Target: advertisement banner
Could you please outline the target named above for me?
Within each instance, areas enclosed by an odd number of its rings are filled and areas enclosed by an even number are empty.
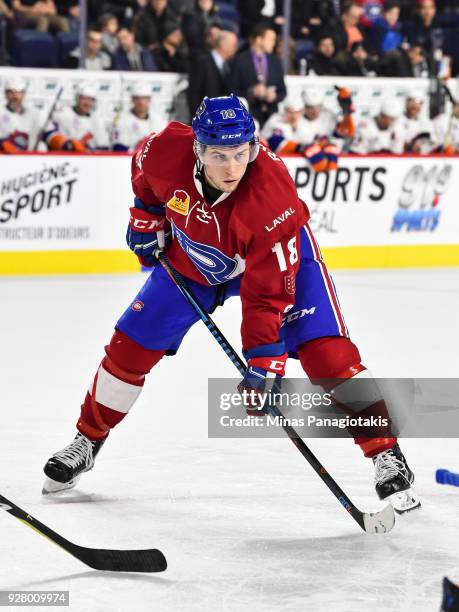
[[[330,173],[314,173],[306,161],[296,156],[283,159],[295,181],[300,196],[307,204],[311,213],[310,226],[323,247],[349,246],[459,244],[459,208],[456,200],[459,189],[459,158],[419,157],[348,156],[342,158],[338,169]]]
[[[456,200],[459,193],[459,157],[420,156],[342,156],[338,171],[314,173],[305,158],[294,156],[283,158],[301,196],[311,211],[311,226],[331,267],[357,267],[459,265],[459,207]],[[130,179],[130,156],[117,154],[87,155],[57,155],[25,154],[14,156],[2,156],[0,167],[0,274],[21,274],[136,271],[140,267],[125,245],[125,234],[132,194]]]

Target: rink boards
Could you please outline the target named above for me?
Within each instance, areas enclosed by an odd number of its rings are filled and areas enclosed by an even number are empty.
[[[300,197],[307,203],[311,213],[311,226],[322,248],[323,254],[331,268],[414,267],[459,266],[459,209],[457,198],[459,191],[459,157],[424,156],[420,157],[400,156],[342,156],[337,171],[328,174],[312,172],[304,158],[294,156],[283,158],[297,186]],[[130,181],[130,156],[117,154],[79,155],[26,154],[15,156],[2,156],[0,168],[0,275],[137,272],[139,268],[136,259],[126,247],[125,234],[132,197]]]

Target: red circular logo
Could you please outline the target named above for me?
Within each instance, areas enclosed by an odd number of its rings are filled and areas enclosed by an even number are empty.
[[[132,310],[137,312],[141,310],[144,306],[144,304],[141,300],[137,300],[132,304],[131,308]]]

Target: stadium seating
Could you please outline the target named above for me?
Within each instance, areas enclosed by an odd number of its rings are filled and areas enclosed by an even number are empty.
[[[296,47],[296,55],[297,63],[301,59],[310,59],[313,53],[315,45],[313,41],[309,39],[295,39]]]
[[[219,2],[218,5],[219,8],[218,13],[219,17],[224,21],[228,21],[234,23],[239,27],[240,23],[240,15],[238,11],[233,4],[226,2]]]
[[[74,50],[78,46],[79,42],[79,38],[77,33],[71,32],[61,32],[56,35],[58,45],[59,65],[63,66],[66,58],[70,52]]]
[[[25,29],[17,29],[14,35],[13,48],[13,64],[22,67],[38,67],[53,68],[58,66],[58,44],[55,37],[48,33]]]

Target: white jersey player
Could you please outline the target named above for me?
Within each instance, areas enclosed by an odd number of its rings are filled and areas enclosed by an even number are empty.
[[[387,99],[382,102],[380,113],[375,117],[363,119],[358,123],[353,141],[350,148],[352,153],[362,154],[386,152],[399,154],[404,152],[404,136],[402,132],[397,129],[397,120],[400,116],[402,111],[401,107],[398,101],[394,99]]]
[[[167,119],[151,109],[151,88],[145,84],[138,84],[134,86],[132,93],[132,107],[129,111],[122,114],[118,121],[114,122],[112,133],[112,148],[116,151],[134,151],[137,146],[149,133],[161,131],[167,124]]]
[[[296,96],[289,96],[284,102],[283,107],[284,111],[271,116],[261,130],[261,135],[267,142],[270,148],[276,153],[283,154],[298,152],[300,147],[304,147],[314,141],[315,137],[314,130],[311,130],[309,121],[303,117],[304,108],[304,104],[301,98]]]
[[[307,131],[304,136],[305,140],[305,144],[311,144],[322,138],[331,138],[334,134],[338,125],[338,117],[330,110],[323,105],[324,98],[322,93],[316,90],[308,89],[303,93],[304,111],[303,117],[306,121]]]
[[[407,97],[405,103],[405,109],[403,114],[396,122],[395,130],[403,134],[404,144],[404,150],[407,152],[420,153],[428,153],[434,148],[433,137],[433,125],[431,120],[422,115],[424,99],[420,92],[411,92]]]
[[[92,84],[85,83],[78,85],[74,107],[66,107],[55,113],[46,135],[47,144],[51,150],[64,150],[82,153],[88,151],[108,148],[108,132],[103,118],[98,115],[94,110],[96,99],[96,89]]]
[[[21,78],[17,77],[6,80],[5,89],[5,95],[7,102],[6,106],[0,110],[0,151],[6,153],[14,153],[27,150],[34,150],[41,124],[39,111],[23,105],[26,92],[26,86],[25,81]]]
[[[440,114],[433,120],[434,132],[434,137],[437,149],[446,153],[451,154],[459,152],[459,100],[454,105],[453,109],[448,112]]]

